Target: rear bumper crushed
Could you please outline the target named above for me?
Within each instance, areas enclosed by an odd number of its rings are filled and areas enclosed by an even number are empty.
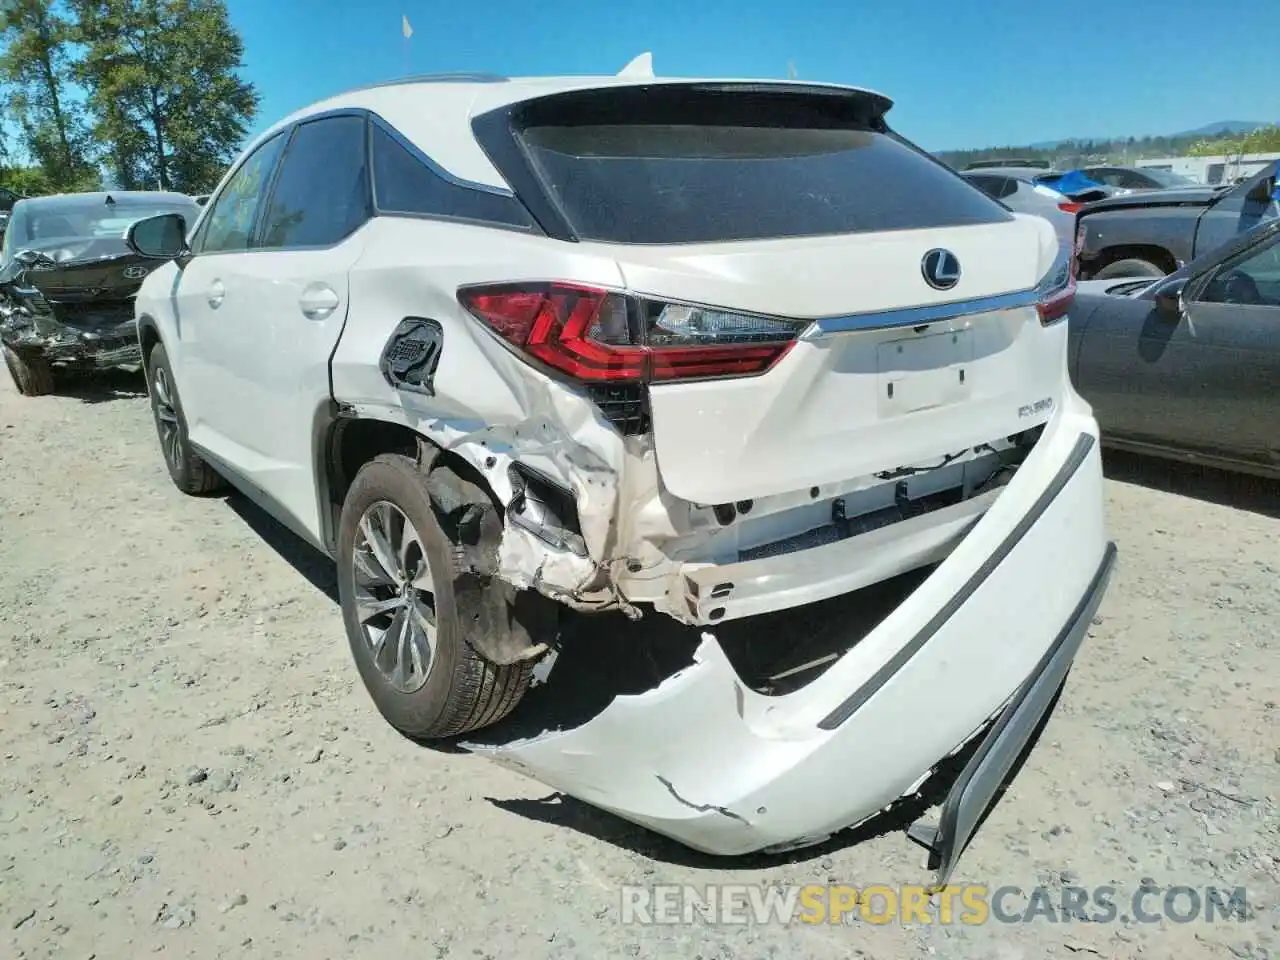
[[[707,853],[731,855],[808,845],[869,818],[918,788],[946,757],[953,755],[1006,708],[984,750],[990,759],[960,785],[935,843],[948,871],[972,830],[973,814],[1011,750],[1043,711],[1043,691],[1060,680],[1100,598],[1114,548],[1105,539],[1097,427],[1086,409],[1061,409],[1039,443],[995,501],[960,510],[927,528],[947,556],[903,603],[807,686],[781,696],[765,696],[744,683],[713,633],[704,632],[692,663],[644,692],[620,695],[585,722],[506,742],[496,739],[466,745],[550,786]],[[735,616],[750,614],[753,581],[748,570],[734,571]],[[843,577],[859,560],[827,552],[851,549],[846,541],[810,552]],[[694,583],[713,592],[726,571],[721,565]]]

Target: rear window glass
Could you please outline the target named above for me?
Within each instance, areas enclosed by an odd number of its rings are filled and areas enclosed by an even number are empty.
[[[1009,219],[1008,212],[945,168],[890,134],[859,128],[692,124],[622,124],[528,125],[519,134],[547,191],[554,197],[577,235],[583,239],[636,244],[664,244],[814,236],[991,223]]]

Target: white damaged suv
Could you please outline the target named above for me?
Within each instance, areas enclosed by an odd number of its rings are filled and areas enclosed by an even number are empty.
[[[676,80],[626,75],[598,78],[428,77],[355,90],[295,113],[257,138],[223,179],[190,232],[173,216],[139,221],[128,237],[137,253],[171,261],[148,276],[136,304],[160,446],[175,484],[193,494],[231,484],[336,561],[345,627],[360,674],[385,719],[412,738],[452,738],[503,719],[556,654],[562,609],[673,619],[703,630],[692,660],[649,689],[620,695],[590,720],[503,745],[494,754],[550,785],[710,853],[733,854],[814,843],[913,792],[943,758],[973,749],[935,828],[916,830],[947,871],[1057,691],[1101,597],[1116,553],[1105,532],[1097,424],[1068,381],[1066,311],[1074,291],[1074,263],[1045,220],[1011,213],[888,128],[889,99],[862,89],[794,82]],[[920,582],[885,618],[781,693],[741,677],[716,636],[722,624],[864,590],[915,570]]]

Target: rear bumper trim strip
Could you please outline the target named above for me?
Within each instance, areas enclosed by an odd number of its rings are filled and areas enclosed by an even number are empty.
[[[1116,544],[1108,543],[1101,563],[1075,610],[1033,673],[1019,689],[987,733],[950,790],[943,804],[940,824],[927,843],[938,872],[936,885],[945,886],[958,860],[1021,755],[1050,710],[1102,600],[1117,557]],[[924,824],[913,825],[916,840],[925,833]]]

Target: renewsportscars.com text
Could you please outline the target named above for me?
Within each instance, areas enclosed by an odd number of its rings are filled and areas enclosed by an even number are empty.
[[[924,886],[853,885],[806,885],[763,887],[747,884],[626,886],[622,887],[620,919],[625,924],[854,924],[960,924],[1061,922],[1122,923],[1212,923],[1249,918],[1247,892],[1243,886],[1229,889],[1183,886],[1122,888],[1112,885],[1020,888],[1016,886],[953,885],[938,889]]]

